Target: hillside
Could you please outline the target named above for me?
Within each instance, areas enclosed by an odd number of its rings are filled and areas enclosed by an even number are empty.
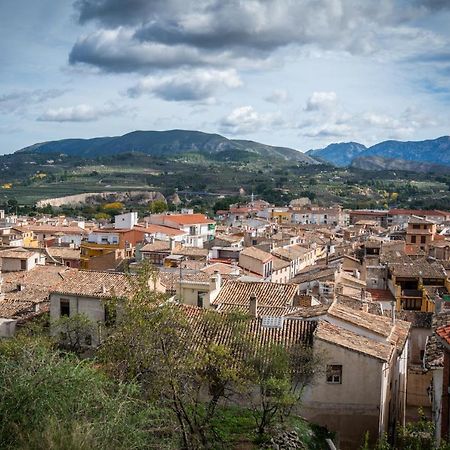
[[[383,159],[408,161],[414,163],[421,163],[422,167],[414,166],[414,164],[405,165],[403,170],[423,171],[427,167],[426,164],[433,166],[438,165],[450,166],[450,136],[444,136],[433,140],[415,141],[399,141],[391,140],[382,142],[368,148],[360,144],[352,142],[336,144],[332,144],[322,149],[311,150],[306,153],[307,155],[330,163],[341,167],[351,165],[353,161],[357,158],[375,157]],[[363,168],[367,170],[376,170],[380,169],[381,159],[368,159],[367,160],[358,162],[356,167]],[[370,161],[376,163],[374,167],[370,167]],[[432,167],[427,168],[432,170]]]
[[[365,170],[375,171],[373,170],[384,171],[386,170],[391,171],[407,171],[421,173],[427,173],[431,172],[440,173],[450,173],[450,166],[426,163],[423,162],[409,161],[403,159],[385,158],[378,156],[361,156],[354,159],[351,163],[350,167]]]
[[[276,147],[251,141],[237,140],[228,139],[220,135],[186,130],[171,130],[167,131],[135,131],[118,137],[101,137],[90,139],[68,139],[39,143],[19,150],[15,153],[54,153],[87,158],[115,155],[121,153],[138,152],[154,156],[170,156],[188,153],[197,153],[218,160],[239,160],[245,158],[270,158],[294,161],[309,164],[318,164],[315,160],[296,150],[283,147]]]
[[[316,159],[331,163],[339,167],[344,167],[350,165],[353,159],[357,157],[367,149],[364,145],[354,142],[350,142],[346,143],[333,143],[322,149],[310,150],[306,152],[307,155]]]

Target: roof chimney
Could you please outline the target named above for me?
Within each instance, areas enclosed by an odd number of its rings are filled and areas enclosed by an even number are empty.
[[[392,324],[394,325],[396,321],[396,305],[394,301],[391,301],[391,312]]]
[[[250,316],[255,317],[255,318],[258,317],[258,304],[257,299],[255,294],[251,294],[250,296],[249,307],[249,312]]]

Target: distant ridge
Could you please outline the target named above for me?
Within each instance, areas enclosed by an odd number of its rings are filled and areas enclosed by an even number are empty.
[[[436,139],[420,141],[400,141],[390,140],[382,142],[367,148],[364,145],[353,142],[332,144],[322,149],[310,150],[306,153],[307,155],[338,166],[350,166],[357,159],[359,160],[353,166],[358,167],[364,166],[366,168],[370,168],[370,161],[375,162],[378,169],[383,166],[382,159],[387,159],[392,161],[384,164],[393,166],[392,160],[401,160],[416,163],[422,163],[424,164],[419,171],[438,165],[450,166],[450,136],[444,136]],[[408,165],[405,166],[404,170],[411,170],[415,165],[409,164],[410,169],[407,169]],[[377,159],[367,159],[364,163],[364,158],[377,157]]]
[[[65,139],[34,144],[17,151],[16,153],[61,153],[71,156],[77,156],[86,158],[132,152],[139,152],[157,156],[171,156],[186,153],[197,153],[218,159],[223,159],[250,156],[256,157],[281,159],[306,164],[319,164],[316,160],[299,151],[285,147],[278,147],[245,140],[232,140],[218,134],[211,134],[198,131],[180,130],[170,130],[168,131],[133,131],[122,136],[110,137],[100,137],[89,139]]]

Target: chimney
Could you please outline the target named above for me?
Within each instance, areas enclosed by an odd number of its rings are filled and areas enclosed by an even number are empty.
[[[104,294],[106,294],[107,290],[104,284],[103,286],[102,284],[101,288],[101,292]]]
[[[211,276],[210,281],[210,290],[213,291],[220,289],[221,285],[221,277],[220,273],[216,270],[215,270],[213,275]]]
[[[435,298],[435,312],[436,314],[440,314],[442,310],[442,303],[443,299],[442,298],[438,293]]]
[[[258,310],[258,304],[257,299],[255,294],[251,294],[250,296],[249,311],[250,316],[255,317],[255,318],[258,317],[258,313],[257,308]]]
[[[170,249],[171,251],[175,249],[175,240],[174,238],[170,238]]]
[[[396,322],[396,305],[394,301],[391,301],[391,312],[392,324],[394,325]]]
[[[23,285],[19,283],[18,285],[17,283],[17,291],[19,291],[19,292],[24,290],[24,286]]]

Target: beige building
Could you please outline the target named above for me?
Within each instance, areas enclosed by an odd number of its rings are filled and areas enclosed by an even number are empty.
[[[240,252],[239,257],[239,266],[246,271],[260,276],[264,279],[269,280],[272,274],[273,270],[273,258],[271,254],[260,249],[256,247],[248,247]]]
[[[45,257],[41,254],[39,252],[26,250],[22,248],[15,248],[0,251],[0,266],[2,272],[27,271],[31,270],[38,265],[45,265]]]

